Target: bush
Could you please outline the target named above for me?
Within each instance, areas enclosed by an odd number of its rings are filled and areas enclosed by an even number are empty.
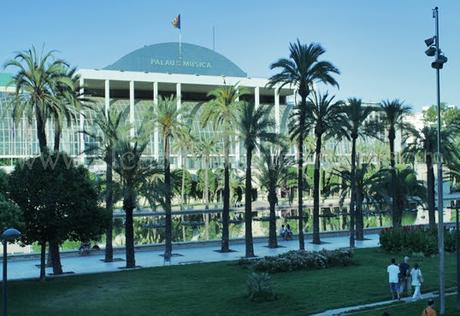
[[[335,266],[346,266],[352,264],[352,251],[348,249],[339,249],[337,250],[322,250],[318,252],[312,252],[299,250],[297,251],[291,251],[275,256],[267,256],[263,258],[250,260],[246,259],[240,259],[240,265],[248,266],[259,272],[267,272],[272,273],[292,271],[303,270],[323,269]]]
[[[422,253],[426,256],[431,256],[438,253],[437,238],[437,229],[430,228],[422,226],[412,226],[410,227],[404,227],[395,229],[391,228],[383,229],[380,233],[380,245],[385,251],[392,252]],[[452,252],[456,250],[455,240],[455,230],[449,230],[445,229],[445,251]]]
[[[273,291],[272,286],[272,282],[271,278],[268,273],[262,273],[260,274],[252,272],[248,277],[247,284],[248,296],[251,301],[260,302],[271,301],[276,299],[276,296]]]

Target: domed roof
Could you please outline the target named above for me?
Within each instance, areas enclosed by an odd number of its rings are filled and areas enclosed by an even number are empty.
[[[110,70],[148,72],[191,74],[218,76],[246,77],[248,75],[235,64],[222,55],[214,51],[204,47],[187,43],[182,43],[181,48],[181,55],[179,55],[179,43],[174,42],[150,45],[136,50],[124,56],[114,63],[103,69]]]

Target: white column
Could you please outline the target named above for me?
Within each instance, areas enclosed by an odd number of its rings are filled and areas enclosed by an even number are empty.
[[[104,108],[106,116],[107,116],[109,111],[110,105],[110,82],[109,80],[105,80],[105,108]]]
[[[180,109],[181,107],[181,83],[176,83],[176,93],[177,109]],[[182,156],[180,150],[175,154],[177,154],[176,167],[178,168],[182,168]]]
[[[154,133],[154,156],[156,160],[159,160],[159,133],[158,126],[155,126]],[[153,85],[153,101],[155,110],[158,104],[158,82],[154,82]]]
[[[275,88],[274,93],[275,93],[274,98],[275,114],[276,132],[279,133],[280,131],[280,103],[279,88]]]
[[[81,164],[84,164],[85,160],[85,152],[84,154],[85,146],[85,142],[84,133],[80,133],[80,145],[79,150],[81,154],[80,155],[80,159],[79,159]],[[84,79],[81,77],[79,81],[80,91],[80,96],[83,97],[84,95]],[[80,131],[82,131],[84,130],[84,115],[81,111],[80,116],[80,127],[79,125]]]
[[[130,81],[129,84],[129,95],[130,99],[129,108],[129,119],[131,126],[130,134],[133,138],[135,134],[135,128],[134,124],[135,124],[134,105],[134,81]]]

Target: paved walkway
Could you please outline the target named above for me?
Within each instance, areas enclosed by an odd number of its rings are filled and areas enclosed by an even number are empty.
[[[371,303],[360,305],[344,307],[336,309],[330,310],[317,314],[311,316],[332,316],[347,315],[350,313],[356,312],[365,309],[371,309],[384,306],[399,303],[399,304],[410,303],[414,301],[409,297],[403,298],[399,301],[393,300],[389,300]],[[430,298],[434,298],[438,296],[432,292],[427,293],[423,294],[421,300],[426,300]]]
[[[175,265],[205,262],[214,262],[232,260],[236,260],[244,256],[245,249],[244,244],[230,244],[234,252],[226,253],[221,253],[214,251],[218,248],[214,246],[193,247],[174,250],[173,254],[178,254],[177,256],[173,256],[170,264]],[[119,271],[125,266],[125,261],[117,261],[109,263],[102,262],[103,255],[92,255],[90,256],[73,256],[63,257],[61,260],[64,272],[70,272],[76,274],[84,274]],[[23,279],[38,278],[39,274],[39,259],[29,259],[25,258],[8,261],[8,279]],[[267,242],[256,242],[254,245],[255,254],[259,256],[276,255],[290,250],[294,250],[298,249],[298,240],[280,241],[280,248],[272,249],[266,247]],[[144,250],[136,252],[136,264],[142,267],[151,267],[162,266],[165,264],[162,256],[163,250],[147,251]],[[347,235],[340,237],[325,237],[321,239],[325,244],[318,245],[314,245],[306,241],[306,246],[307,250],[314,251],[320,250],[324,248],[329,250],[348,247],[349,243]],[[379,239],[377,234],[366,235],[367,240],[356,242],[356,248],[362,248],[377,247]],[[115,253],[114,257],[124,259],[124,253]],[[47,273],[51,273],[52,269],[47,267]]]

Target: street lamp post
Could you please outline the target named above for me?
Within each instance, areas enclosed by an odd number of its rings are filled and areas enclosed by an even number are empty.
[[[425,53],[431,57],[435,56],[435,61],[431,63],[432,68],[436,69],[437,101],[437,167],[438,171],[437,175],[438,189],[437,207],[438,211],[438,240],[439,262],[439,287],[440,309],[440,314],[444,316],[445,310],[445,290],[444,267],[445,263],[444,246],[444,234],[443,211],[443,186],[442,167],[441,144],[441,113],[440,90],[440,70],[447,61],[447,57],[443,55],[439,45],[439,28],[438,7],[433,8],[433,17],[435,20],[435,36],[424,41],[428,47]]]
[[[9,228],[4,231],[1,236],[3,244],[3,316],[7,316],[7,302],[8,298],[7,287],[7,243],[14,240],[20,238],[21,234],[18,230],[13,228]]]

